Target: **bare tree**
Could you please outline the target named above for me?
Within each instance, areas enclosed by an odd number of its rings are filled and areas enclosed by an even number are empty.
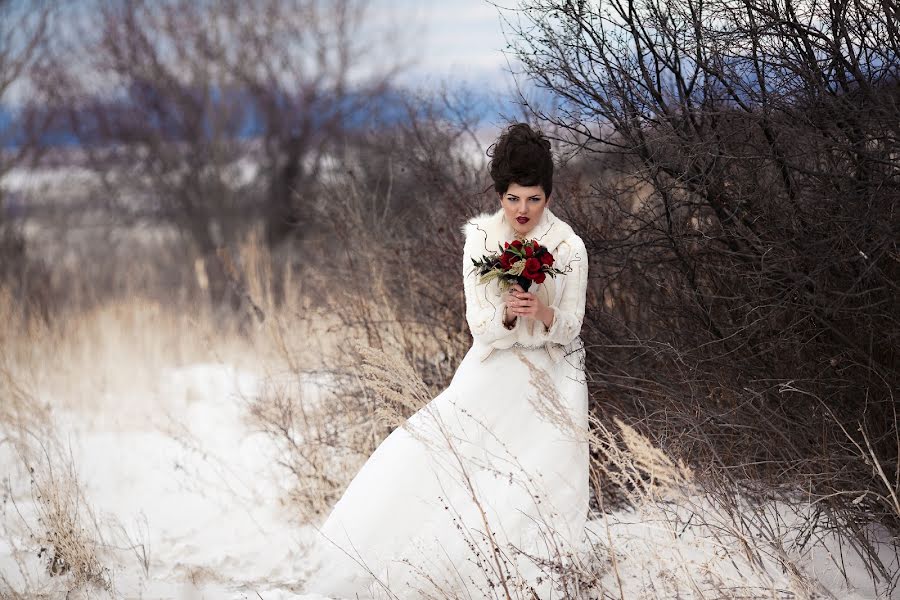
[[[723,472],[783,479],[788,474],[801,477],[833,506],[866,512],[900,524],[896,493],[900,480],[896,389],[900,389],[898,298],[900,166],[898,159],[900,68],[896,3],[863,0],[858,2],[655,1],[528,0],[508,21],[511,44],[526,76],[554,96],[552,108],[533,107],[537,116],[587,152],[574,161],[611,168],[582,192],[607,234],[588,241],[604,275],[597,288],[607,308],[592,319],[594,342],[607,344],[593,366],[605,410],[627,412],[672,448],[727,468]],[[885,467],[881,474],[872,465],[872,455]]]
[[[11,112],[16,120],[0,124],[0,179],[14,166],[33,158],[40,149],[37,138],[42,131],[40,115],[34,109],[34,104],[28,96],[29,80],[33,71],[45,56],[46,44],[49,32],[52,5],[38,2],[31,5],[5,0],[0,0],[0,105]]]
[[[152,208],[182,229],[203,260],[213,301],[218,303],[231,295],[228,273],[218,256],[250,219],[263,218],[269,243],[274,246],[298,236],[307,229],[315,183],[324,161],[348,128],[364,122],[364,112],[373,107],[401,65],[400,60],[369,61],[374,45],[367,31],[364,0],[266,0],[262,2],[171,0],[150,3],[143,0],[97,0],[87,26],[71,41],[48,86],[64,91],[60,105],[66,110],[97,171],[103,175],[109,192],[132,209]],[[73,56],[80,68],[70,68]]]
[[[35,162],[46,148],[41,139],[50,124],[49,113],[41,107],[40,100],[33,93],[32,78],[45,60],[53,13],[53,4],[44,2],[24,3],[8,0],[0,0],[0,111],[0,164],[0,181],[14,168]],[[11,205],[10,199],[4,197],[4,186],[0,184],[0,282],[12,283],[20,297],[31,296],[30,283],[31,268],[27,261],[25,240],[9,218],[18,210],[19,201]],[[46,309],[45,302],[40,302],[42,308]],[[36,304],[42,299],[33,298]]]

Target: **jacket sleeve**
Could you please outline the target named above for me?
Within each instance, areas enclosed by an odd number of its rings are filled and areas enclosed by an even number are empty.
[[[554,312],[554,317],[549,331],[544,324],[540,323],[535,332],[542,342],[552,342],[564,345],[571,343],[580,333],[585,311],[588,269],[588,259],[585,245],[580,237],[576,236],[566,242],[571,245],[565,262],[573,269],[564,275],[556,276],[566,278],[558,306],[549,306]]]
[[[473,338],[486,345],[499,349],[509,348],[514,344],[521,328],[522,318],[517,318],[512,328],[507,328],[503,323],[506,305],[502,298],[497,279],[485,284],[477,282],[479,277],[473,269],[472,258],[478,259],[487,252],[479,243],[478,235],[468,235],[464,244],[463,259],[463,269],[466,312],[466,319]]]

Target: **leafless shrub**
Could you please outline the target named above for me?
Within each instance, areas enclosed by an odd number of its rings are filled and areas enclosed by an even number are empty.
[[[320,392],[317,400],[307,397],[301,379],[298,373],[296,380],[288,383],[269,382],[249,406],[249,421],[256,430],[266,433],[276,446],[278,464],[292,476],[292,483],[288,500],[297,513],[298,521],[307,522],[327,512],[378,439],[369,417],[372,407],[364,402],[353,403],[351,398],[333,397]]]
[[[446,223],[463,221],[462,210],[480,198],[472,187],[482,172],[471,173],[462,140],[473,134],[475,119],[452,95],[434,101],[459,108],[459,121],[438,121],[416,114],[418,99],[407,99],[411,123],[379,127],[343,146],[343,161],[349,172],[333,172],[321,182],[324,202],[316,218],[321,225],[304,244],[300,254],[306,269],[297,275],[294,286],[303,288],[310,305],[289,301],[279,310],[270,310],[264,269],[247,278],[247,292],[269,317],[260,328],[273,343],[286,370],[272,373],[272,383],[251,411],[284,450],[284,463],[299,481],[308,482],[295,488],[316,497],[309,499],[315,516],[336,498],[354,472],[400,419],[414,411],[416,401],[436,395],[449,379],[468,345],[468,333],[457,307],[462,300],[458,255],[460,250],[458,227]],[[376,402],[365,368],[391,370],[391,366],[367,362],[359,346],[382,349],[415,369],[425,388],[402,388],[402,379],[384,383],[395,388],[395,405]],[[304,398],[305,380],[327,376],[327,401]],[[236,263],[240,271],[261,263],[243,251]],[[331,460],[339,461],[329,469],[324,467]]]
[[[900,485],[900,436],[893,390],[898,389],[897,320],[897,185],[898,62],[895,6],[876,2],[781,4],[714,2],[548,2],[528,1],[508,19],[511,40],[524,75],[551,93],[551,100],[531,105],[536,117],[573,149],[567,167],[578,176],[560,202],[573,206],[572,222],[585,240],[595,264],[584,331],[595,410],[603,423],[621,419],[700,471],[723,471],[749,493],[763,489],[805,489],[846,524],[845,533],[852,537],[857,524],[874,520],[898,527],[893,491]]]
[[[110,572],[101,562],[101,545],[98,523],[84,497],[70,452],[67,454],[53,442],[38,441],[18,453],[31,477],[32,499],[35,509],[34,515],[19,512],[15,499],[11,500],[29,536],[29,549],[35,552],[44,562],[47,573],[51,576],[65,577],[67,590],[84,589],[95,586],[109,592],[113,590]]]
[[[471,341],[459,308],[463,298],[460,283],[459,255],[462,245],[458,225],[483,207],[487,176],[484,156],[480,162],[471,157],[472,147],[482,152],[485,145],[476,132],[481,118],[470,103],[478,95],[448,92],[431,97],[412,94],[401,99],[406,118],[403,123],[380,124],[345,148],[344,164],[349,165],[349,173],[334,173],[323,180],[323,191],[329,200],[321,214],[323,240],[340,240],[337,245],[325,243],[315,255],[317,261],[328,265],[332,284],[327,301],[348,331],[378,349],[398,348],[421,376],[431,392],[437,393],[449,379]],[[384,298],[383,306],[371,301],[373,295]]]

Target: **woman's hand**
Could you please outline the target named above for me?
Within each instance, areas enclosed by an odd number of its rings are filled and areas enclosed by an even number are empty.
[[[504,324],[506,327],[511,329],[514,322],[516,321],[517,315],[513,313],[512,308],[513,304],[511,303],[518,301],[517,293],[524,293],[523,288],[517,283],[511,285],[509,289],[503,294],[502,299],[507,305],[505,313]]]
[[[511,286],[504,298],[507,303],[507,314],[515,316],[526,316],[538,319],[543,322],[548,329],[552,323],[553,317],[553,311],[546,306],[537,296],[529,292],[525,292],[521,286],[516,283]]]

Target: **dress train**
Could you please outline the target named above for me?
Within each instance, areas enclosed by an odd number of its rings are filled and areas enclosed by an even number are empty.
[[[553,591],[553,570],[546,560],[567,563],[569,551],[577,555],[584,549],[582,535],[588,509],[587,390],[583,372],[584,350],[578,337],[557,361],[542,348],[515,347],[492,353],[484,360],[485,347],[476,342],[466,355],[448,387],[394,431],[376,449],[346,489],[319,531],[318,546],[312,554],[319,564],[303,590],[335,598],[506,598],[532,598],[529,587],[540,600],[561,597]]]

